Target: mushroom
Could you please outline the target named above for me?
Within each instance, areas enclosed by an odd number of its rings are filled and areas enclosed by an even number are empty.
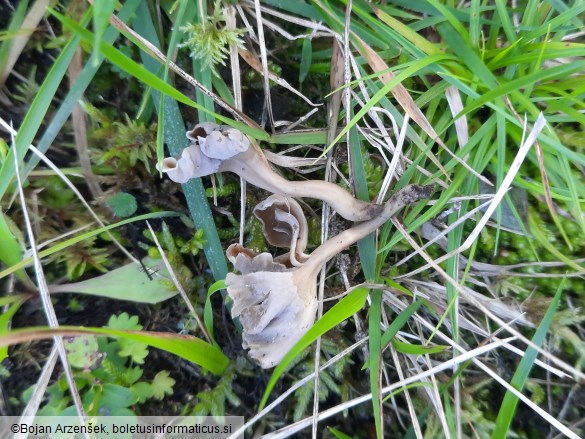
[[[344,218],[351,221],[366,221],[379,215],[383,209],[382,205],[370,203],[356,199],[343,189],[333,183],[322,181],[289,181],[273,171],[261,149],[238,130],[229,127],[207,123],[198,125],[186,135],[193,143],[183,150],[180,159],[165,158],[162,163],[161,170],[169,175],[172,180],[178,183],[184,183],[191,178],[202,177],[217,172],[233,172],[252,184],[275,194],[299,198],[305,197],[319,199],[327,203]]]
[[[308,227],[307,222],[301,207],[294,199],[285,197],[281,195],[272,195],[255,206],[253,213],[263,225],[263,233],[268,243],[272,246],[290,248],[290,252],[278,258],[278,262],[286,264],[290,260],[290,265],[299,266],[309,257],[304,252],[307,244],[308,236]]]
[[[303,277],[303,272],[288,269],[284,265],[274,262],[269,252],[256,255],[238,244],[231,244],[226,253],[228,258],[241,274],[228,273],[226,278],[227,290],[234,303],[231,311],[232,317],[239,317],[243,328],[243,340],[242,347],[249,350],[249,355],[263,368],[273,368],[314,323],[317,307],[315,278],[309,279]]]
[[[208,175],[219,172],[223,161],[227,161],[231,158],[248,149],[250,145],[249,139],[239,131],[226,126],[222,126],[209,122],[205,122],[195,126],[193,130],[186,132],[187,136],[193,143],[182,151],[180,159],[166,158],[162,161],[162,171],[168,174],[170,179],[181,184],[192,178]]]
[[[231,312],[233,317],[239,317],[243,328],[243,347],[249,350],[249,355],[263,368],[273,368],[314,323],[317,306],[316,289],[316,280],[321,267],[334,256],[351,245],[374,231],[395,215],[398,210],[407,205],[430,196],[433,190],[432,186],[411,185],[396,192],[383,206],[381,214],[375,218],[357,225],[331,238],[316,249],[300,267],[288,268],[275,262],[269,253],[257,254],[237,244],[231,245],[226,252],[228,258],[240,274],[229,273],[226,278],[227,292],[234,302]]]
[[[214,131],[217,130],[223,131],[229,127],[225,125],[221,126],[215,123],[211,122],[203,122],[198,124],[190,131],[186,131],[186,137],[193,142],[197,142],[199,137],[205,138]]]

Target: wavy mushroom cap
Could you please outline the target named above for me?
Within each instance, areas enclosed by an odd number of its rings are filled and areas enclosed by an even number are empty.
[[[281,313],[271,320],[257,334],[250,331],[243,332],[243,349],[249,349],[249,354],[263,369],[275,367],[290,350],[311,327],[314,323],[317,310],[317,301],[314,296],[310,302],[305,302],[297,296],[293,296]]]
[[[238,245],[231,245],[226,253],[234,265],[242,274],[229,273],[226,278],[227,292],[234,302],[231,312],[233,317],[239,317],[243,328],[243,347],[249,350],[249,354],[262,368],[269,368],[278,364],[283,357],[314,323],[317,308],[315,279],[310,279],[305,275],[299,275],[298,270],[289,270],[281,264],[274,263],[269,253],[256,254]]]
[[[306,248],[308,237],[308,227],[307,222],[301,207],[298,202],[291,198],[280,195],[272,195],[258,204],[254,208],[253,213],[263,225],[263,232],[266,239],[269,244],[276,247],[283,247],[287,248],[296,247],[296,252],[303,252]]]
[[[222,161],[207,156],[203,154],[198,144],[193,144],[183,150],[180,159],[170,158],[165,158],[162,162],[161,171],[167,174],[172,181],[183,184],[192,178],[201,177],[212,174],[218,171]]]
[[[208,157],[221,160],[229,159],[238,154],[246,151],[250,146],[250,140],[241,132],[231,128],[229,128],[222,131],[218,130],[213,131],[207,135],[203,142],[199,140],[202,152]]]
[[[205,122],[195,126],[192,130],[186,133],[187,137],[193,142],[183,150],[179,159],[172,158],[165,158],[160,167],[161,171],[167,173],[170,179],[178,183],[184,183],[190,179],[209,175],[220,171],[220,167],[223,162],[249,149],[251,144],[248,138],[241,132],[226,125],[221,126],[211,122]]]
[[[200,138],[205,138],[212,132],[216,130],[221,130],[222,128],[221,126],[215,123],[211,122],[203,122],[198,124],[191,130],[186,132],[186,137],[195,143]]]

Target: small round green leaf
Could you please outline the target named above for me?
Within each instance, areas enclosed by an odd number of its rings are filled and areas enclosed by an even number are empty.
[[[119,217],[128,217],[132,215],[136,212],[137,208],[137,203],[135,197],[130,194],[124,192],[120,192],[108,199],[107,203],[113,210],[115,215]]]

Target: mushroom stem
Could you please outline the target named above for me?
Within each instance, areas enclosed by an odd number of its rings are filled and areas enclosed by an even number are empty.
[[[430,197],[433,190],[433,185],[425,185],[427,186],[412,184],[394,193],[391,197],[382,207],[381,213],[375,218],[357,225],[331,238],[313,251],[308,259],[305,263],[299,270],[305,273],[316,273],[320,270],[321,266],[333,257],[353,244],[371,233],[380,227],[389,220],[402,208],[419,200]]]
[[[344,189],[333,183],[318,180],[298,181],[290,181],[277,174],[270,166],[259,148],[253,144],[248,150],[237,155],[230,160],[224,160],[220,166],[219,170],[232,172],[237,174],[252,184],[273,193],[295,198],[312,198],[319,199],[329,204],[339,215],[348,220],[357,222],[366,221],[376,217],[382,213],[384,206],[356,199]]]
[[[250,183],[273,193],[293,198],[315,198],[327,203],[345,219],[356,222],[368,221],[380,216],[386,208],[382,205],[359,200],[342,188],[332,183],[318,180],[302,181],[289,181],[278,174],[271,167],[259,146],[241,132],[225,126],[219,126],[212,123],[198,124],[194,129],[188,132],[187,136],[193,143],[183,150],[180,159],[170,158],[163,160],[161,168],[175,182],[183,183],[192,178],[206,176],[218,171],[235,173]]]

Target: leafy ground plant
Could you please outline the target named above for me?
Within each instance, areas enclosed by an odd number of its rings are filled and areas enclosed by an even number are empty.
[[[131,407],[151,399],[163,400],[165,396],[173,393],[174,379],[169,376],[169,372],[162,370],[150,382],[142,380],[145,359],[148,354],[148,345],[138,341],[122,338],[111,342],[107,338],[90,335],[64,338],[64,343],[80,394],[84,403],[85,412],[89,415],[114,416],[131,416],[136,414]],[[71,404],[71,398],[66,394],[67,384],[63,378],[47,387],[48,401],[38,413],[39,416],[56,416],[66,414],[75,414],[75,409]],[[123,313],[118,316],[112,316],[109,320],[107,328],[123,330],[142,330],[137,317]],[[31,388],[23,393],[25,403],[35,389]]]
[[[583,4],[577,1],[401,1],[145,1],[114,2],[63,1],[51,8],[41,1],[2,4],[0,51],[0,207],[0,344],[2,400],[0,414],[45,413],[98,413],[243,415],[246,433],[272,437],[583,437],[583,293],[585,225],[584,79]],[[316,322],[273,370],[261,370],[241,346],[241,325],[231,318],[224,281],[231,270],[224,253],[233,244],[277,257],[283,252],[267,243],[252,209],[270,194],[230,173],[215,173],[177,185],[158,173],[163,157],[179,158],[189,142],[184,133],[204,121],[227,125],[243,133],[284,180],[324,180],[364,203],[384,204],[394,193],[412,184],[435,186],[432,197],[410,205],[316,271]],[[308,222],[306,255],[356,225],[313,196],[299,202]]]

